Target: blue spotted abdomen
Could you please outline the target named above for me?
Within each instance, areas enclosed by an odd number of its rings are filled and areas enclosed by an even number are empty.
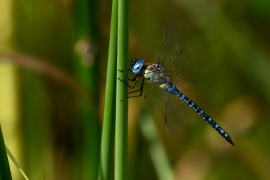
[[[234,145],[230,137],[215,121],[208,115],[198,106],[191,100],[186,96],[178,90],[174,84],[169,82],[164,89],[168,92],[176,96],[181,100],[184,102],[191,108],[200,116],[201,116],[203,120],[204,120],[222,136],[231,144]]]

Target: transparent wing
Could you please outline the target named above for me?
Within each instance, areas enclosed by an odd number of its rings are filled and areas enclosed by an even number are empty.
[[[165,109],[165,121],[167,129],[172,135],[176,134],[176,133],[179,129],[182,123],[186,116],[187,109],[187,105],[182,101],[175,96],[171,94],[167,94],[167,101]]]
[[[159,56],[158,62],[162,65],[162,67],[166,69],[167,70],[169,70],[177,60],[178,59],[180,54],[179,53],[181,49],[180,41],[178,33],[177,28],[174,23],[170,22],[167,22],[165,25],[164,29],[163,42]]]
[[[157,86],[152,86],[147,92],[145,96],[145,104],[148,109],[153,110],[165,105],[166,101],[165,99],[166,97],[166,92],[161,88]]]
[[[193,84],[193,73],[192,62],[190,57],[187,51],[182,49],[181,48],[178,32],[176,27],[174,23],[170,22],[165,23],[164,33],[164,37],[163,42],[159,56],[158,60],[161,65],[165,70],[167,74],[171,79],[171,80],[176,86],[179,90],[183,90],[188,88],[189,86]]]
[[[176,86],[180,91],[186,89],[192,85],[194,80],[193,77],[193,73],[192,62],[189,54],[187,51],[182,49],[180,52],[180,57],[170,69],[168,72],[165,70],[167,74],[171,79],[171,80]]]

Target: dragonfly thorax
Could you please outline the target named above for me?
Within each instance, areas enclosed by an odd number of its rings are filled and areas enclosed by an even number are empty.
[[[144,72],[144,78],[148,81],[153,84],[162,87],[160,88],[164,88],[170,81],[170,80],[165,71],[160,64],[148,64]]]

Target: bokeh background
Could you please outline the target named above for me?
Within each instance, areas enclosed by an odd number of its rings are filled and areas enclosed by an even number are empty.
[[[182,0],[130,1],[129,23],[130,27],[130,58],[143,57],[149,62],[156,62],[162,42],[164,24],[168,21],[173,21],[178,28],[182,47],[188,51],[192,58],[194,74],[194,85],[184,92],[224,128],[230,135],[235,144],[234,148],[219,135],[192,110],[188,110],[188,115],[179,132],[173,137],[166,130],[162,110],[153,112],[145,111],[143,98],[129,99],[129,179],[179,179],[183,180],[246,179],[270,179],[270,113],[269,109],[270,97],[270,2],[265,0],[252,1],[248,0],[229,1],[197,0],[186,1]],[[111,7],[111,1],[76,1],[66,0],[50,1],[19,0],[15,1],[1,0],[0,5],[0,121],[6,144],[19,162],[30,179],[93,179],[97,178],[106,76]],[[11,161],[13,179],[23,179]],[[167,163],[172,171],[168,174]]]

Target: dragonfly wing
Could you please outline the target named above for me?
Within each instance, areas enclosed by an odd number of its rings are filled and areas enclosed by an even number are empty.
[[[171,79],[171,80],[176,86],[179,90],[183,90],[188,88],[189,86],[193,84],[193,79],[192,62],[190,57],[187,51],[181,49],[180,41],[178,33],[177,28],[174,23],[170,22],[165,23],[164,33],[164,37],[163,42],[159,56],[158,60],[161,65],[165,70],[167,74]]]
[[[167,94],[167,101],[165,109],[165,121],[167,129],[172,135],[176,134],[180,127],[182,123],[186,116],[187,109],[187,105],[182,101],[175,96],[171,94]]]
[[[146,107],[152,110],[153,110],[165,105],[166,102],[165,97],[166,94],[165,90],[157,86],[152,86],[148,91],[145,96],[145,103]]]
[[[162,67],[168,70],[172,67],[175,62],[179,57],[180,54],[179,53],[181,49],[181,47],[178,33],[177,28],[174,23],[170,22],[165,23],[164,32],[163,42],[159,56],[158,62],[162,65]]]
[[[194,80],[193,77],[193,73],[192,62],[189,53],[185,50],[182,49],[179,53],[180,53],[179,59],[175,62],[175,64],[169,69],[171,70],[167,72],[167,74],[171,79],[172,82],[176,85],[177,89],[181,90],[185,90],[186,89],[192,85]]]

